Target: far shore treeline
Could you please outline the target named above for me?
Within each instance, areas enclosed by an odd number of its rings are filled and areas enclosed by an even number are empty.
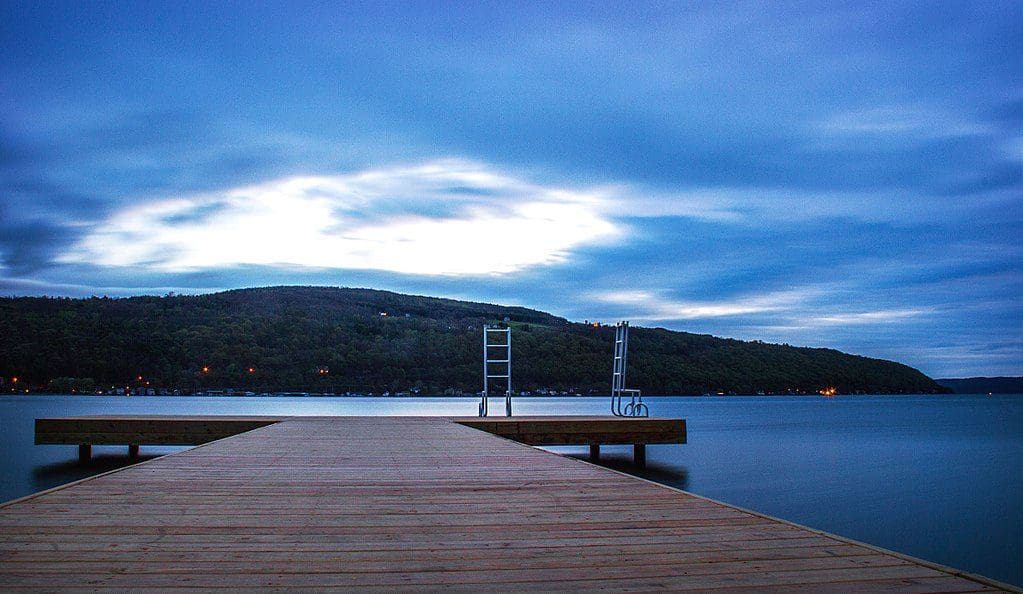
[[[267,392],[458,394],[481,391],[482,329],[487,323],[512,326],[514,391],[552,391],[585,394],[608,394],[614,326],[573,322],[537,310],[406,295],[376,290],[317,287],[279,287],[237,290],[209,295],[117,298],[0,298],[0,378],[2,391],[94,392],[127,387],[186,394],[212,390]],[[832,387],[839,393],[928,393],[949,391],[918,371],[899,363],[845,354],[838,351],[750,342],[633,326],[630,336],[628,384],[648,394],[759,393],[815,393]]]

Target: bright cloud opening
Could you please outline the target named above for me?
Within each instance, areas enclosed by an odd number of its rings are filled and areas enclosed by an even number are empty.
[[[504,274],[567,261],[575,248],[616,238],[621,232],[602,213],[604,200],[599,192],[543,186],[526,182],[476,163],[446,159],[413,167],[370,170],[344,176],[294,177],[219,192],[150,202],[115,213],[60,258],[62,262],[120,266],[140,266],[164,272],[182,272],[242,265],[375,270],[424,275],[479,275]]]

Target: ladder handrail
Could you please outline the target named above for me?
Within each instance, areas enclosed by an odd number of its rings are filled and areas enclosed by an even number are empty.
[[[626,388],[626,372],[628,345],[629,325],[628,321],[622,321],[616,324],[616,331],[614,344],[611,401],[611,413],[616,416],[645,417],[650,414],[647,405],[643,403],[641,391],[637,389]],[[623,399],[625,395],[629,395],[629,402],[623,405]]]
[[[506,416],[512,416],[511,398],[512,394],[511,385],[511,327],[501,328],[484,326],[483,339],[483,390],[482,397],[479,407],[479,416],[483,417],[488,416],[489,412],[488,408],[490,391],[490,379],[506,379],[505,396]],[[490,333],[505,335],[505,343],[490,343]],[[490,364],[504,365],[505,373],[490,373]],[[493,358],[490,352],[492,348],[504,349],[503,358]],[[497,357],[502,355],[492,355]]]

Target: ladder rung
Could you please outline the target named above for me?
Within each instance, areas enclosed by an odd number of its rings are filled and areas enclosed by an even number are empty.
[[[488,375],[485,377],[490,378],[507,378],[510,376],[508,375]]]
[[[510,362],[510,359],[505,359],[501,360],[487,360],[487,363],[506,363]]]
[[[488,348],[499,347],[503,348],[507,348],[511,345],[505,344],[487,344],[486,347]]]

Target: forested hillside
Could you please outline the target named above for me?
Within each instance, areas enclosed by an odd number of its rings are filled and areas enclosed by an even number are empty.
[[[482,330],[485,324],[507,324],[513,328],[513,388],[517,391],[545,389],[607,394],[609,387],[614,327],[577,323],[530,309],[404,295],[377,290],[316,287],[282,287],[237,290],[208,295],[122,298],[0,298],[0,371],[5,389],[89,390],[141,385],[184,392],[230,388],[255,391],[379,392],[419,391],[422,395],[480,391]],[[633,327],[630,338],[629,385],[650,394],[813,392],[832,386],[842,393],[942,392],[946,390],[918,371],[897,363],[844,354],[837,351],[739,341],[665,330]]]

